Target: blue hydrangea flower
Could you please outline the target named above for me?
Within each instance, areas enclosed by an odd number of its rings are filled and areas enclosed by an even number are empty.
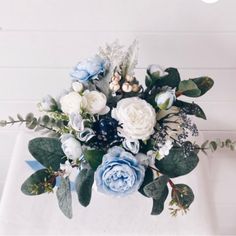
[[[97,78],[98,75],[104,75],[104,74],[106,70],[107,61],[97,55],[95,57],[87,59],[78,63],[71,75],[73,81],[79,81],[83,83],[84,83]]]
[[[109,149],[108,153],[103,156],[103,162],[98,168],[95,173],[95,178],[98,191],[103,193],[112,195],[117,196],[125,196],[132,193],[137,191],[140,187],[143,181],[145,173],[145,167],[130,153],[125,151],[123,148],[116,146],[110,149]]]

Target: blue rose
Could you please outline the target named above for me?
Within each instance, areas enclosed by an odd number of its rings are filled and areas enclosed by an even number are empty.
[[[134,192],[138,190],[143,182],[145,173],[145,169],[144,165],[139,162],[131,153],[125,151],[123,148],[116,146],[110,149],[109,149],[108,153],[103,156],[103,162],[98,168],[95,173],[95,178],[98,191],[103,193],[112,195],[117,196],[125,196]]]
[[[95,79],[99,76],[97,75],[104,75],[106,70],[107,61],[97,55],[95,57],[87,59],[77,64],[77,65],[74,69],[74,70],[71,74],[72,80],[77,81],[84,83],[91,80]]]

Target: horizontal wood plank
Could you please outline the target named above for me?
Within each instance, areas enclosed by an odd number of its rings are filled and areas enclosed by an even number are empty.
[[[236,68],[236,54],[234,53],[236,49],[236,33],[224,34],[216,34],[178,33],[155,33],[151,34],[135,33],[129,32],[127,33],[91,32],[8,32],[0,32],[0,68],[28,67],[39,68],[43,67],[50,68],[71,68],[79,61],[85,58],[92,56],[96,53],[99,46],[103,46],[106,42],[110,43],[118,38],[123,45],[129,45],[136,38],[138,39],[140,48],[139,57],[139,62],[138,67],[145,68],[150,64],[154,63],[181,68],[220,68],[229,69]]]
[[[199,0],[192,1],[188,0],[141,0],[137,1],[129,0],[85,0],[42,0],[38,1],[30,0],[9,0],[1,2],[0,13],[0,22],[2,30],[17,30],[66,31],[87,31],[91,30],[98,31],[188,31],[207,31],[236,30],[235,0],[222,0],[215,4],[206,4]]]

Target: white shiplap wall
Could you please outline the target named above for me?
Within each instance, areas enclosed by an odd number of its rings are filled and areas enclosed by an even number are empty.
[[[0,0],[0,118],[6,118],[8,114],[13,115],[19,112],[24,114],[28,111],[36,111],[35,104],[43,96],[49,93],[54,95],[61,90],[69,86],[69,73],[71,69],[79,60],[92,55],[96,52],[97,48],[118,38],[122,44],[129,45],[136,37],[139,41],[140,45],[139,64],[137,70],[137,77],[144,78],[144,68],[151,63],[157,63],[166,66],[172,66],[180,68],[181,75],[185,78],[208,75],[215,79],[215,88],[204,97],[196,100],[205,110],[208,117],[208,122],[198,121],[200,129],[219,132],[236,131],[236,94],[234,90],[236,86],[236,0],[221,0],[215,4],[206,4],[199,0],[71,0]],[[15,138],[19,128],[0,129],[0,155],[2,168],[0,168],[0,186],[3,181],[14,144]]]

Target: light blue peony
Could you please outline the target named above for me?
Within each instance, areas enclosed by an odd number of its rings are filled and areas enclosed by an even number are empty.
[[[83,83],[84,83],[97,78],[99,74],[100,75],[104,75],[105,71],[106,71],[107,61],[97,55],[95,57],[86,59],[87,60],[82,61],[79,63],[77,65],[74,69],[74,70],[71,74],[72,80],[75,81],[79,81]]]
[[[112,195],[117,196],[125,196],[132,193],[137,191],[140,187],[144,179],[145,173],[145,167],[130,153],[125,151],[123,148],[115,146],[109,150],[107,154],[103,156],[103,162],[98,168],[95,173],[95,178],[98,191],[103,193]]]

